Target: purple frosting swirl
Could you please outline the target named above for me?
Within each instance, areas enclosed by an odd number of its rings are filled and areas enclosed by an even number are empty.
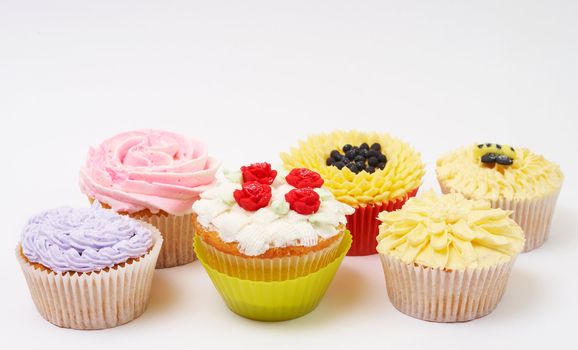
[[[110,210],[102,209],[100,205],[96,204],[89,208],[79,209],[67,207],[53,209],[45,211],[31,218],[23,230],[21,244],[23,253],[29,261],[41,264],[56,272],[64,272],[68,271],[81,272],[98,271],[125,262],[129,259],[143,256],[153,244],[152,237],[152,229],[138,221],[118,214]]]

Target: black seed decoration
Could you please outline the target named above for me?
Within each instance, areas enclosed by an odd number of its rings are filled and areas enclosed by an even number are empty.
[[[496,148],[499,149],[503,148],[502,147],[500,144],[496,144]]]
[[[374,157],[378,157],[380,153],[381,152],[372,149],[367,152],[367,158]]]
[[[381,153],[381,145],[378,143],[373,143],[370,147],[368,143],[363,143],[359,146],[356,146],[349,144],[344,145],[341,149],[344,154],[341,153],[339,149],[333,150],[330,153],[329,158],[326,159],[326,166],[334,166],[341,170],[345,167],[357,174],[362,171],[373,173],[378,169],[384,169],[387,162],[387,157]]]
[[[354,163],[350,163],[345,166],[350,170],[355,173],[358,173],[359,171],[359,170],[356,164]]]
[[[356,151],[352,149],[353,150],[351,150],[347,152],[346,151],[345,157],[349,159],[350,160],[354,160],[357,155],[357,152]]]
[[[377,166],[379,163],[379,161],[377,157],[370,157],[368,160],[368,164],[373,167]]]

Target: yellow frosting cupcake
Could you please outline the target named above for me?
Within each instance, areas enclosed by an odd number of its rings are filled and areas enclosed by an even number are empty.
[[[558,165],[525,148],[515,148],[505,145],[487,143],[463,147],[448,153],[439,158],[436,165],[436,173],[443,193],[458,192],[471,199],[486,199],[491,201],[493,207],[501,208],[513,211],[513,219],[521,225],[526,236],[526,242],[525,251],[529,251],[542,245],[547,238],[555,205],[563,180],[563,175]]]
[[[500,209],[493,209],[488,201],[480,200],[468,200],[460,194],[452,194],[437,196],[432,190],[419,197],[410,199],[401,210],[389,213],[384,212],[378,217],[381,221],[377,252],[396,257],[406,263],[448,270],[462,270],[468,268],[484,268],[507,262],[519,254],[523,247],[524,237],[521,228],[509,217],[511,212]]]
[[[430,190],[420,197],[410,199],[401,210],[389,213],[381,213],[379,217],[381,221],[378,247],[385,274],[389,297],[397,309],[411,316],[429,321],[446,322],[467,321],[486,315],[496,307],[505,289],[511,268],[518,254],[522,251],[524,240],[522,229],[509,217],[512,212],[493,208],[486,200],[469,200],[457,193],[438,196]]]
[[[315,135],[299,142],[299,146],[281,155],[285,168],[304,167],[315,171],[321,175],[325,181],[324,186],[329,189],[338,200],[356,208],[356,212],[348,218],[348,223],[347,227],[353,235],[353,245],[348,255],[362,255],[375,254],[375,241],[378,223],[376,219],[378,213],[384,210],[389,211],[399,209],[408,198],[414,196],[422,182],[425,171],[420,154],[404,142],[385,133],[350,131],[336,131],[331,133]],[[337,167],[329,163],[332,152],[341,152],[346,145],[360,146],[365,143],[371,145],[378,144],[380,150],[387,159],[383,169],[377,167],[368,171],[361,171],[355,172],[346,167]]]
[[[469,198],[495,200],[500,198],[517,199],[524,199],[550,195],[559,190],[562,184],[563,176],[559,166],[547,160],[542,156],[534,153],[527,149],[521,148],[515,150],[515,158],[510,166],[488,166],[481,161],[482,154],[477,144],[444,154],[437,162],[436,170],[439,181],[448,187],[462,193]]]
[[[402,198],[409,192],[418,188],[421,184],[425,171],[420,154],[404,142],[385,133],[366,133],[355,131],[336,131],[331,133],[311,136],[304,141],[299,141],[299,148],[292,148],[290,152],[280,154],[286,168],[305,167],[320,173],[325,180],[325,187],[329,189],[338,200],[354,207],[381,203]],[[358,145],[364,143],[379,143],[388,159],[386,167],[382,170],[378,169],[373,174],[363,171],[357,174],[347,168],[339,169],[325,164],[332,150],[341,149],[345,144]]]

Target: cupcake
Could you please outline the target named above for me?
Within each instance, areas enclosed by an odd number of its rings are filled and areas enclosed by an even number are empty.
[[[157,130],[142,130],[122,133],[106,140],[97,147],[89,150],[87,161],[80,171],[80,189],[93,201],[98,201],[102,206],[151,224],[158,228],[163,236],[164,241],[156,268],[164,268],[187,264],[195,259],[193,246],[192,204],[199,198],[199,194],[214,183],[219,162],[208,156],[207,148],[203,143],[174,133]]]
[[[505,145],[487,143],[465,147],[448,153],[442,156],[437,162],[436,173],[443,193],[458,192],[471,199],[484,199],[490,201],[493,207],[513,211],[513,218],[523,229],[526,239],[524,251],[529,251],[539,247],[544,243],[549,234],[553,213],[563,180],[563,175],[558,165],[546,160],[543,156],[536,154],[525,148],[515,148]]]
[[[384,269],[388,295],[393,305],[401,312],[419,319],[438,322],[459,322],[472,320],[489,314],[498,304],[504,292],[513,263],[525,244],[522,230],[510,217],[511,212],[492,208],[489,202],[484,200],[469,200],[457,193],[438,196],[430,191],[419,197],[410,199],[401,210],[389,213],[380,213],[381,222],[377,248]]]
[[[60,327],[85,330],[111,328],[124,324],[140,316],[147,308],[155,266],[162,244],[162,238],[159,231],[149,224],[123,216],[94,204],[91,208],[75,209],[66,207],[49,210],[31,218],[23,230],[21,240],[16,249],[16,256],[24,274],[34,302],[40,314],[48,321]]]
[[[375,239],[378,232],[378,224],[377,217],[380,212],[397,210],[402,207],[406,200],[416,194],[425,172],[420,154],[414,150],[406,143],[387,134],[375,133],[365,133],[354,131],[336,131],[331,133],[312,136],[300,142],[298,148],[292,148],[289,153],[281,153],[285,168],[305,167],[319,173],[325,181],[325,185],[339,201],[354,208],[355,212],[347,217],[347,228],[353,236],[353,243],[348,255],[368,255],[377,253]]]
[[[242,167],[240,171],[226,172],[226,179],[216,186],[202,193],[200,199],[193,204],[195,233],[195,247],[200,260],[227,304],[233,311],[243,316],[259,320],[283,320],[298,317],[312,310],[323,296],[351,242],[345,227],[346,215],[353,213],[352,208],[335,200],[330,191],[321,187],[324,181],[319,174],[304,168],[293,169],[286,176],[280,175],[265,162]]]

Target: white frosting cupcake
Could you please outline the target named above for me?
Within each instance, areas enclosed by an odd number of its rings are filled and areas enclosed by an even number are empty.
[[[271,249],[301,246],[312,247],[343,232],[343,228],[347,221],[346,215],[351,215],[354,209],[336,200],[329,190],[322,188],[323,181],[318,174],[307,169],[294,169],[287,175],[280,176],[265,162],[246,167],[242,167],[241,171],[225,172],[226,179],[214,187],[201,194],[201,198],[193,204],[193,211],[197,216],[197,222],[207,231],[215,232],[224,243],[236,243],[239,254],[251,257],[260,256]]]

